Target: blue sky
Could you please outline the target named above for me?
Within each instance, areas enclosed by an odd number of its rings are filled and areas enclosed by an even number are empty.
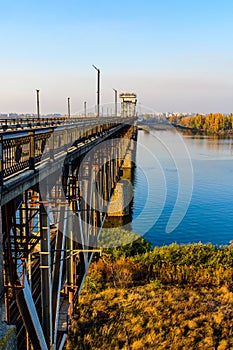
[[[30,0],[12,1],[0,0],[0,41],[1,49],[0,64],[0,113],[17,112],[35,112],[35,89],[41,89],[41,113],[66,113],[66,98],[71,97],[72,112],[82,111],[84,100],[90,109],[95,105],[96,95],[96,73],[92,66],[94,64],[101,69],[101,103],[105,105],[112,102],[114,98],[113,87],[120,92],[128,91],[137,93],[141,106],[156,111],[233,112],[233,2],[229,0],[185,0],[128,0],[109,1],[42,0],[38,1]]]

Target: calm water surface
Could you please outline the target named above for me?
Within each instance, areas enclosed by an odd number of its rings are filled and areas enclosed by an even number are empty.
[[[232,138],[221,139],[215,136],[196,135],[180,133],[166,130],[152,130],[148,133],[139,130],[137,153],[137,167],[135,173],[133,213],[132,230],[141,234],[153,244],[159,246],[173,242],[184,243],[199,242],[217,244],[228,244],[233,238],[233,142]],[[177,227],[168,234],[166,228],[177,199],[179,193],[178,211],[185,215]],[[189,192],[193,194],[188,207]],[[183,184],[183,189],[180,191],[179,179]]]

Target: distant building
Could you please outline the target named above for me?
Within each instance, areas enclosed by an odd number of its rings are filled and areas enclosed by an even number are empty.
[[[134,93],[122,93],[118,96],[120,97],[121,107],[121,116],[124,117],[132,117],[136,115],[136,111],[137,95]]]
[[[17,118],[18,116],[18,114],[16,113],[9,113],[9,118]]]

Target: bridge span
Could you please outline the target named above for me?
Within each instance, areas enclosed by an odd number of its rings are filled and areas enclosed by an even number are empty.
[[[0,139],[0,199],[1,205],[0,218],[1,222],[0,243],[0,320],[16,326],[17,342],[18,349],[55,350],[63,348],[70,322],[94,252],[99,251],[97,242],[109,208],[109,203],[115,187],[121,178],[123,165],[127,161],[127,168],[131,167],[135,148],[133,141],[137,138],[136,117],[116,118],[76,118],[28,119],[1,122]]]

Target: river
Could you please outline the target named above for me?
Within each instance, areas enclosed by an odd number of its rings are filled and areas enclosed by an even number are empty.
[[[221,138],[215,135],[195,135],[189,132],[178,132],[174,129],[168,130],[161,130],[151,129],[148,133],[140,129],[138,134],[134,188],[132,230],[142,235],[151,242],[153,246],[160,246],[175,243],[184,244],[196,242],[209,243],[216,245],[227,245],[233,238],[233,138]],[[171,215],[175,207],[175,214]]]

